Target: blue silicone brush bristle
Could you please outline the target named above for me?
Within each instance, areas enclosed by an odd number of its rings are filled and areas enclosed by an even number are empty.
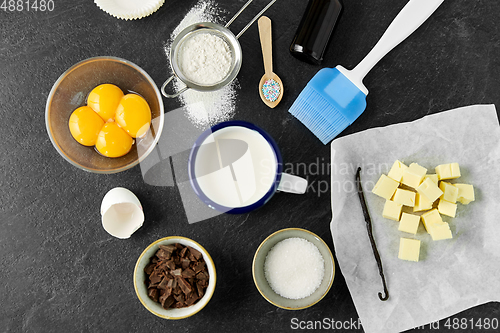
[[[306,86],[290,109],[289,112],[298,119],[313,132],[313,134],[321,140],[323,144],[326,144],[340,133],[344,129],[350,124],[345,117],[319,93],[313,88],[309,86]]]
[[[289,112],[303,123],[324,144],[328,143],[359,117],[366,107],[366,95],[352,82],[336,68],[324,68],[317,73],[309,82],[297,98],[289,110]]]

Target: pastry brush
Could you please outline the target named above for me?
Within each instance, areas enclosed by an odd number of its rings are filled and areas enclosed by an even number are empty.
[[[441,4],[445,0],[410,0],[392,22],[379,41],[361,62],[351,71],[339,65],[334,68],[323,68],[311,79],[288,111],[298,119],[308,128],[325,144],[332,140],[359,117],[366,108],[366,98],[368,91],[362,82],[365,76],[379,60],[416,30]]]

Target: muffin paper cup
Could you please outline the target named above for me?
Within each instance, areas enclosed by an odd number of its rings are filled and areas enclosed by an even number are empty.
[[[117,18],[125,20],[133,20],[142,18],[150,15],[159,9],[163,4],[165,0],[145,0],[141,1],[133,0],[94,0],[94,1],[98,7],[107,13]]]

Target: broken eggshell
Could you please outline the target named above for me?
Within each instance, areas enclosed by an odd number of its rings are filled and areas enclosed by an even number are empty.
[[[110,190],[103,198],[101,206],[102,226],[112,236],[122,239],[127,239],[137,230],[143,225],[144,219],[144,214],[140,202],[133,192],[123,187],[117,187]]]

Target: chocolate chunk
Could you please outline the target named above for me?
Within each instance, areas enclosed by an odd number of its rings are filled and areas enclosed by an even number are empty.
[[[191,269],[189,268],[187,268],[181,272],[183,273],[181,274],[183,278],[193,278],[195,276],[195,272]]]
[[[185,258],[188,250],[188,249],[189,248],[185,247],[180,251],[180,256],[184,258],[184,256]]]
[[[204,293],[204,291],[206,288],[199,283],[196,284],[199,298],[203,297]]]
[[[173,253],[174,250],[175,252],[176,246],[174,244],[170,244],[168,245],[159,245],[159,248],[171,253]]]
[[[207,288],[208,286],[208,280],[197,280],[197,284],[200,284],[202,287]]]
[[[149,298],[153,300],[154,302],[158,302],[158,300],[159,294],[158,289],[154,288],[149,288],[148,290],[148,294]]]
[[[157,264],[152,263],[150,264],[149,264],[144,268],[144,272],[148,275],[150,275],[153,271],[156,265]]]
[[[157,257],[162,260],[167,259],[167,260],[170,259],[173,253],[176,249],[176,247],[172,245],[161,245],[160,244],[159,249],[156,254]]]
[[[172,293],[176,295],[178,295],[182,293],[182,289],[180,287],[178,283],[173,289]]]
[[[195,249],[189,246],[186,248],[189,248],[190,252],[190,254],[191,254],[197,259],[195,260],[200,260],[202,257],[202,253]]]
[[[164,277],[160,283],[158,284],[157,288],[160,289],[166,289],[168,282],[169,281],[167,277]]]
[[[170,259],[175,249],[175,247],[170,245],[164,246],[162,245],[156,253],[156,257],[160,260],[166,260]]]
[[[167,267],[169,268],[167,269],[174,270],[176,268],[175,264],[173,260],[169,260],[165,262]]]
[[[149,277],[151,284],[156,285],[160,283],[163,277],[163,276],[160,271],[155,270]]]
[[[196,278],[199,280],[208,280],[208,274],[206,272],[202,271],[200,272],[196,275]]]
[[[195,273],[197,273],[205,269],[205,262],[203,261],[199,261],[201,262],[197,262],[194,266],[193,269]]]
[[[191,285],[183,278],[181,277],[177,277],[177,280],[179,285],[182,290],[183,293],[187,295],[188,294],[192,291]]]
[[[159,260],[169,259],[171,255],[172,254],[162,249],[160,249],[156,252],[156,256],[160,259]]]
[[[173,305],[175,301],[174,297],[173,297],[170,295],[166,297],[165,298],[165,295],[161,297],[160,296],[160,300],[159,298],[161,304],[164,309],[168,309],[169,308]]]
[[[191,292],[187,297],[185,302],[187,306],[189,306],[195,303],[199,298],[196,292]]]
[[[165,308],[180,308],[192,305],[205,295],[206,288],[208,287],[209,277],[205,261],[201,252],[191,247],[178,243],[167,245],[160,245],[154,256],[151,257],[150,262],[144,269],[147,277],[145,282],[148,287],[148,295],[153,301],[158,302]]]
[[[173,279],[169,279],[165,290],[165,295],[166,293],[168,297],[169,296],[172,294],[173,284],[175,280]]]
[[[159,271],[163,272],[167,272],[168,270],[167,261],[161,261],[157,264],[156,269]]]
[[[181,261],[181,268],[184,270],[189,267],[192,261],[190,259],[184,258]]]
[[[179,303],[181,303],[181,304],[185,302],[185,295],[181,293],[177,295],[175,295],[173,296],[175,300]]]

